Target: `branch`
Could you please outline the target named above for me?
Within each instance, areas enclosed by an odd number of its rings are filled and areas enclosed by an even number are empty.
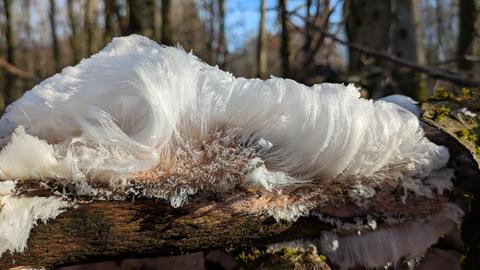
[[[448,81],[455,83],[459,85],[471,87],[480,87],[480,80],[473,79],[459,73],[453,73],[447,70],[417,64],[413,62],[399,58],[390,54],[374,50],[373,49],[349,42],[339,38],[335,35],[326,31],[321,28],[316,26],[311,26],[313,28],[332,40],[342,45],[349,47],[349,48],[374,57],[377,58],[388,61],[395,64],[406,67],[419,72],[424,73],[433,78],[440,79]],[[302,16],[295,12],[290,13],[295,16],[305,20],[304,16]]]
[[[0,67],[2,67],[5,71],[9,73],[17,76],[24,79],[32,80],[36,82],[37,82],[41,81],[34,75],[15,66],[10,63],[4,59],[0,58]]]
[[[94,201],[90,203],[80,204],[76,209],[70,209],[44,224],[40,224],[33,229],[28,240],[27,249],[24,253],[4,254],[0,259],[0,269],[7,269],[20,266],[27,267],[52,269],[67,265],[119,258],[158,256],[167,256],[223,248],[234,248],[262,246],[270,243],[320,235],[321,231],[331,227],[313,218],[303,218],[296,222],[276,223],[272,217],[235,212],[221,204],[211,202],[206,204],[195,200],[184,208],[174,208],[169,205],[151,200],[134,201]]]

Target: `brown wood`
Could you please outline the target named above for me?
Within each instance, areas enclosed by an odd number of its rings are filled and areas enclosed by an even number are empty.
[[[32,230],[28,243],[28,248],[24,253],[4,254],[0,259],[0,269],[7,269],[20,266],[27,267],[43,267],[50,269],[61,266],[122,257],[122,258],[170,255],[220,248],[235,248],[264,245],[269,243],[317,235],[328,226],[316,220],[305,218],[295,223],[276,223],[272,217],[264,216],[254,216],[244,213],[231,213],[229,209],[215,203],[204,204],[200,206],[193,202],[187,207],[175,209],[163,203],[150,200],[132,201],[97,201],[81,204],[75,209],[70,209],[46,224],[40,224]]]

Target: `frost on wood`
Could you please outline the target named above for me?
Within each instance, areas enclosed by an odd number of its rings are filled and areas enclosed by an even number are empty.
[[[40,221],[45,223],[49,219],[54,218],[63,211],[63,208],[67,207],[69,203],[55,197],[14,197],[12,193],[15,188],[15,181],[2,181],[0,185],[0,255],[7,251],[14,252],[23,252],[27,246],[27,241],[31,229]]]
[[[452,170],[445,167],[449,158],[448,150],[425,139],[416,115],[418,110],[411,100],[399,97],[384,101],[363,100],[354,85],[320,84],[310,87],[288,80],[277,78],[266,80],[238,78],[205,63],[179,48],[163,47],[141,36],[134,35],[124,38],[116,38],[102,51],[74,67],[69,67],[38,85],[9,107],[0,122],[0,141],[7,144],[0,153],[0,179],[51,179],[74,186],[77,195],[115,195],[117,199],[127,194],[169,200],[174,207],[187,203],[189,196],[196,194],[239,192],[261,194],[246,203],[238,201],[235,210],[271,214],[278,219],[293,220],[321,207],[333,216],[347,217],[371,211],[379,215],[401,214],[408,219],[421,219],[423,214],[438,214],[446,207],[441,193],[451,187]],[[435,207],[418,209],[415,197],[425,197],[429,204],[435,201]],[[393,206],[384,208],[379,202],[395,192],[400,198],[389,198]],[[352,206],[357,212],[346,214],[339,210],[343,206]],[[399,250],[400,254],[409,256],[408,250]]]

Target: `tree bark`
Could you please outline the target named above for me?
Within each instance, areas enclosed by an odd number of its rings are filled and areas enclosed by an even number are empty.
[[[347,0],[344,4],[344,14],[346,33],[349,42],[368,47],[379,51],[386,52],[389,44],[388,40],[391,21],[391,5],[390,0],[371,1],[359,0]],[[352,50],[348,51],[349,72],[354,73],[361,72],[364,65],[362,59],[362,53]]]
[[[116,22],[118,26],[119,21],[120,23],[120,18],[114,18],[117,16],[118,12],[117,10],[119,9],[118,4],[116,0],[104,0],[104,13],[105,25],[104,44],[106,44],[110,42],[114,36],[116,36],[118,32],[116,26],[115,28]]]
[[[168,45],[172,45],[173,41],[171,25],[170,12],[171,14],[171,1],[169,0],[162,0],[162,4],[161,8],[162,14],[161,38],[162,43]]]
[[[51,0],[49,1],[50,5],[50,8],[49,17],[51,32],[52,43],[54,62],[55,68],[55,72],[59,72],[61,67],[61,63],[60,62],[61,56],[59,44],[57,35],[56,26],[56,22],[55,20],[57,16],[56,11],[56,5],[55,0]],[[9,63],[11,63],[15,65],[14,61]]]
[[[322,230],[331,227],[313,218],[304,218],[296,222],[276,223],[272,217],[235,213],[219,204],[212,203],[197,206],[194,201],[187,207],[175,209],[166,204],[149,200],[133,201],[97,201],[80,205],[76,208],[68,210],[46,224],[40,224],[33,229],[28,240],[28,248],[24,253],[4,254],[0,259],[1,270],[19,266],[28,267],[44,267],[49,270],[62,266],[120,257],[124,258],[142,256],[168,256],[219,248],[263,246],[269,243],[296,239],[302,237],[311,237],[318,236]]]
[[[459,31],[457,47],[457,65],[459,69],[466,70],[472,70],[474,61],[469,61],[465,56],[473,54],[474,49],[475,29],[476,17],[479,16],[477,12],[480,12],[480,7],[477,8],[475,4],[476,0],[459,0],[459,14],[458,18],[459,24]],[[476,1],[479,2],[480,6],[480,1]]]
[[[257,76],[262,79],[266,79],[267,73],[267,45],[266,20],[266,0],[261,0],[260,9],[260,18],[259,31],[257,43]]]
[[[290,51],[289,44],[290,42],[288,26],[288,21],[287,0],[279,0],[279,4],[278,4],[280,16],[281,30],[281,44],[280,53],[282,72],[282,76],[287,79],[290,75]]]
[[[7,61],[8,62],[16,67],[17,62],[16,53],[16,39],[13,27],[13,21],[12,6],[13,0],[4,0],[4,10],[6,22],[5,23],[5,29]],[[18,83],[18,78],[14,75],[10,73],[7,73],[5,78],[6,100],[6,105],[10,104],[22,96],[23,92]]]
[[[25,35],[25,39],[24,44],[22,44],[23,63],[23,67],[27,72],[32,73],[34,69],[33,64],[32,50],[34,50],[31,32],[31,23],[30,25],[31,18],[30,14],[31,10],[31,0],[23,0],[22,10],[22,14],[23,28]]]
[[[85,9],[85,17],[84,21],[85,29],[87,37],[86,39],[87,43],[87,53],[89,56],[96,52],[98,44],[97,35],[97,25],[96,21],[97,17],[97,5],[96,0],[86,0]]]
[[[214,48],[215,36],[215,11],[214,0],[205,0],[205,8],[208,15],[208,38],[206,46],[208,58],[208,63],[212,65],[216,64],[215,62],[217,57]]]
[[[141,34],[150,38],[155,39],[154,19],[155,9],[155,0],[128,0],[129,12],[129,17],[128,34],[135,34],[133,33]]]
[[[217,61],[221,69],[225,69],[227,62],[228,51],[227,49],[225,33],[225,1],[223,0],[217,0],[219,16],[218,21],[219,19],[218,38],[217,57],[218,57]]]
[[[81,50],[80,43],[78,35],[78,24],[77,17],[74,10],[74,0],[67,0],[67,8],[68,20],[70,28],[71,34],[69,39],[72,52],[72,60],[74,65],[78,63],[80,61],[81,57]]]
[[[420,9],[418,0],[392,0],[393,19],[390,35],[390,47],[394,55],[402,59],[408,60],[421,65],[425,64],[425,55],[422,40],[420,21]],[[409,96],[417,100],[425,95],[425,85],[421,74],[412,71],[394,70],[393,74],[394,82],[393,88],[398,92]]]

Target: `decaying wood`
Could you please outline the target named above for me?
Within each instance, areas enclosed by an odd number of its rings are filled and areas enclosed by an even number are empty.
[[[306,218],[301,219],[295,223],[276,223],[272,217],[234,213],[214,203],[199,205],[193,202],[187,207],[175,209],[165,203],[148,200],[140,201],[97,201],[81,205],[77,208],[68,210],[46,224],[40,224],[32,230],[28,243],[28,248],[24,253],[4,254],[0,259],[0,269],[6,269],[18,266],[43,267],[49,270],[59,266],[118,257],[125,257],[174,255],[197,251],[208,250],[219,248],[233,248],[254,246],[304,237],[313,237],[328,227],[317,220]]]
[[[81,203],[77,198],[77,207],[69,209],[46,224],[40,224],[32,230],[24,253],[4,254],[0,259],[0,269],[10,269],[16,267],[42,267],[50,269],[66,265],[118,258],[178,255],[193,252],[216,249],[235,249],[251,247],[261,247],[271,243],[306,238],[314,238],[332,227],[314,218],[301,218],[295,222],[276,222],[272,217],[265,215],[254,215],[239,211],[232,211],[227,204],[219,202],[213,198],[207,199],[194,198],[189,204],[180,208],[174,208],[160,200],[92,201]],[[454,131],[445,127],[445,123],[428,117],[428,113],[434,108],[425,103],[423,107],[426,135],[434,142],[448,147],[452,156],[450,165],[456,168],[456,197],[461,198],[463,193],[480,191],[478,181],[480,177],[478,160],[470,146],[459,139]],[[474,233],[479,221],[473,214],[468,214],[464,227],[464,237],[467,247],[471,247],[474,252],[477,244],[472,238],[469,243],[467,232]],[[24,196],[49,196],[50,192],[42,191],[33,186],[27,186]],[[478,199],[471,206],[476,209],[480,209]]]

